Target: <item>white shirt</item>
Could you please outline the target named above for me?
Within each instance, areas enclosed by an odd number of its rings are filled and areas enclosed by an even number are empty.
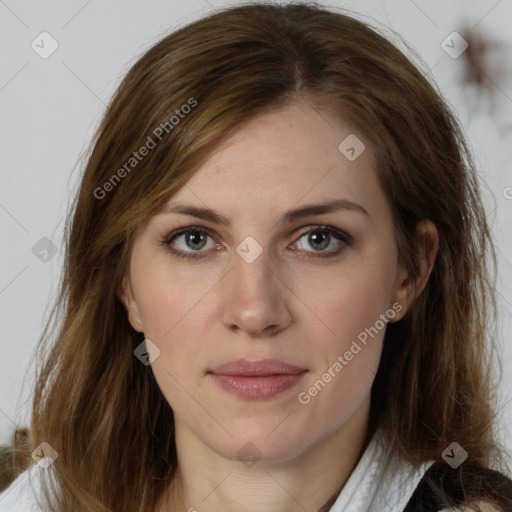
[[[387,439],[382,431],[378,430],[373,437],[329,512],[402,512],[427,469],[432,465],[434,461],[424,462],[417,471],[406,461],[399,458],[393,449],[393,445]]]
[[[42,480],[48,470],[36,464],[20,474],[9,487],[0,494],[0,512],[41,512],[45,510],[44,503],[42,499],[43,494],[42,489]],[[41,504],[36,500],[41,497]]]
[[[416,470],[406,461],[398,458],[392,444],[387,441],[382,431],[378,430],[373,437],[329,512],[402,512],[424,474],[434,461],[425,462]],[[42,499],[42,478],[48,476],[49,469],[45,469],[36,464],[19,475],[15,481],[0,495],[0,512],[44,512],[44,507],[38,504],[37,499]]]

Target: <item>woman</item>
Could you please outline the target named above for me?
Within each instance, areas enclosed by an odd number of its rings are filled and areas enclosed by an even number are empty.
[[[489,314],[494,305],[488,264],[493,262],[492,244],[470,158],[457,123],[436,90],[398,49],[368,26],[348,16],[315,6],[258,4],[225,9],[178,30],[155,45],[134,65],[120,86],[96,134],[67,231],[67,249],[60,304],[43,338],[48,344],[53,326],[59,329],[36,385],[29,448],[36,463],[0,497],[5,511],[30,498],[29,480],[48,501],[39,510],[108,511],[383,511],[447,510],[450,505],[473,510],[512,510],[512,484],[492,431],[492,383],[489,377]]]

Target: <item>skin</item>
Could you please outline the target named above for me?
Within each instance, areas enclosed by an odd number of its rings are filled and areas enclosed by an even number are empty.
[[[293,512],[299,509],[316,510],[346,482],[367,444],[371,386],[378,367],[385,329],[380,330],[307,405],[298,402],[298,393],[308,390],[366,328],[371,327],[394,303],[402,308],[391,321],[399,321],[424,287],[437,250],[437,233],[432,223],[425,221],[418,227],[430,242],[431,252],[424,254],[419,277],[414,282],[398,261],[390,205],[378,181],[370,143],[345,124],[300,100],[285,109],[256,117],[223,141],[201,168],[169,201],[210,208],[231,219],[231,227],[177,213],[158,214],[139,227],[135,235],[130,265],[118,295],[126,307],[131,325],[154,343],[161,352],[150,367],[175,416],[178,474],[182,495],[180,510]],[[228,394],[206,372],[214,366],[241,357],[257,359],[274,358],[309,370],[297,386],[267,400],[250,400]],[[302,218],[288,225],[278,221],[284,212],[308,204],[344,198],[367,210],[346,209]],[[207,227],[212,233],[203,247],[196,237],[187,245],[184,234],[174,239],[174,247],[189,252],[201,252],[207,256],[191,260],[172,255],[161,240],[178,228],[187,226]],[[349,161],[338,149],[339,143],[354,132],[367,146],[355,161]],[[322,238],[308,242],[308,233],[322,225],[335,227],[351,235],[348,245],[331,235],[322,246]],[[249,264],[235,250],[248,235],[254,238],[264,251]],[[250,468],[241,462],[236,453],[249,442],[257,448],[259,460]],[[170,502],[163,496],[156,511],[171,510]],[[339,250],[339,254],[327,259],[314,255]]]

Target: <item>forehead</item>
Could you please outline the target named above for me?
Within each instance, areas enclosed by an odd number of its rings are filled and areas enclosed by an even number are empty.
[[[361,133],[356,133],[352,127],[324,111],[317,110],[305,102],[297,102],[284,109],[254,117],[223,140],[199,169],[181,189],[172,196],[170,202],[186,203],[225,212],[227,216],[244,214],[255,216],[279,212],[301,204],[341,199],[361,204],[377,213],[379,209],[386,208],[387,201],[380,186],[375,169],[374,155],[370,144]]]

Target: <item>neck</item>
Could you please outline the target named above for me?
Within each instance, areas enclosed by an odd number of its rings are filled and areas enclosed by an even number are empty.
[[[369,415],[369,403],[364,403],[339,430],[310,449],[286,460],[276,461],[259,461],[249,467],[240,462],[227,459],[212,450],[196,438],[177,439],[178,455],[178,469],[176,475],[179,489],[173,491],[174,496],[166,497],[156,512],[172,512],[176,511],[199,512],[206,510],[210,512],[259,512],[263,509],[267,512],[328,511],[341,491],[364,451],[373,433],[368,427]],[[170,505],[177,502],[178,507]]]

